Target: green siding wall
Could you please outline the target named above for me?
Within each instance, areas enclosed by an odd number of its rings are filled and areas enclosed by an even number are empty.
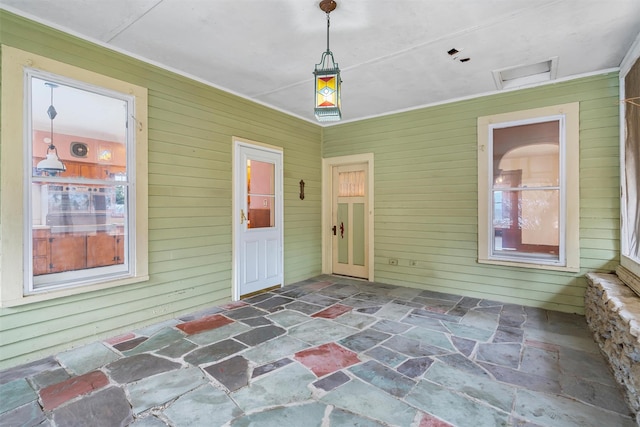
[[[619,262],[619,140],[618,74],[611,73],[541,87],[499,94],[356,122],[332,126],[323,130],[323,157],[331,157],[373,152],[375,161],[375,281],[492,299],[564,311],[582,313],[586,271],[612,271]],[[580,101],[580,231],[581,273],[554,272],[534,269],[477,264],[477,117]],[[398,266],[389,265],[388,258],[399,258]],[[410,259],[417,261],[416,266],[409,266]]]
[[[131,329],[229,300],[231,296],[232,240],[232,135],[284,148],[285,262],[285,284],[291,283],[321,273],[320,213],[321,209],[321,127],[287,115],[19,17],[0,10],[0,42],[7,45],[149,88],[149,119],[149,147],[149,266],[150,278],[148,282],[13,308],[0,308],[0,368],[27,362],[82,343],[115,335]],[[298,198],[300,178],[306,182],[304,202]]]

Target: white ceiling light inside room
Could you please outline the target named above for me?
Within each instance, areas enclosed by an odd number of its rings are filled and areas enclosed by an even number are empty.
[[[336,8],[337,4],[334,0],[322,0],[319,5],[320,9],[326,13],[327,21],[327,48],[321,57],[320,63],[316,64],[313,74],[315,75],[315,88],[314,92],[315,102],[315,107],[314,111],[316,119],[321,122],[332,121],[339,121],[341,118],[341,97],[340,88],[341,82],[339,65],[335,62],[329,44],[330,12]]]
[[[47,111],[50,121],[50,135],[48,143],[49,145],[46,154],[46,158],[37,163],[36,169],[37,171],[46,173],[50,176],[54,176],[67,170],[66,167],[60,159],[58,155],[57,150],[53,143],[53,138],[54,134],[53,129],[53,119],[57,116],[57,112],[53,104],[53,94],[54,88],[59,87],[56,84],[48,82],[44,84],[51,89],[51,102]]]

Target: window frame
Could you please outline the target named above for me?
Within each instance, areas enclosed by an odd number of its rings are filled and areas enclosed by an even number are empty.
[[[629,236],[632,232],[627,221],[628,217],[626,200],[627,198],[626,167],[627,160],[626,145],[628,135],[626,123],[627,103],[625,99],[629,96],[626,92],[626,85],[627,77],[640,59],[640,38],[638,38],[621,64],[619,79],[620,113],[620,187],[621,185],[620,197],[620,265],[633,274],[636,278],[640,278],[640,259],[635,258],[630,254],[629,241]],[[640,186],[640,181],[635,184]],[[635,233],[640,233],[637,229]],[[636,175],[639,173],[636,169]]]
[[[148,89],[2,44],[2,113],[0,135],[0,182],[0,248],[2,255],[0,259],[0,306],[5,307],[15,306],[129,284],[148,280],[148,176],[147,150],[148,144],[148,131],[141,119],[147,119],[147,90]],[[26,165],[31,153],[28,121],[26,79],[28,69],[35,70],[42,75],[50,74],[61,79],[66,79],[90,86],[104,88],[106,92],[116,92],[134,97],[133,119],[128,122],[135,124],[135,138],[131,146],[131,157],[128,162],[133,162],[135,177],[131,179],[130,193],[135,205],[135,217],[129,218],[130,262],[128,274],[103,277],[62,286],[47,288],[33,292],[27,276],[31,271],[32,258],[27,249],[31,247],[31,235],[30,190],[31,180]]]
[[[552,270],[578,272],[580,268],[579,223],[579,103],[572,103],[486,116],[478,117],[478,263]],[[493,129],[555,120],[560,120],[560,198],[559,213],[561,221],[559,228],[560,236],[560,252],[558,261],[548,261],[540,257],[521,255],[514,257],[494,256],[492,252],[493,242],[492,236],[493,230],[492,218],[493,207],[492,134]]]

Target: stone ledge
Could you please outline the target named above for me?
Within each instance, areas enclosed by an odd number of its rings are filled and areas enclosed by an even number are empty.
[[[614,274],[604,274],[588,273],[586,276],[589,283],[591,283],[602,289],[604,293],[602,297],[606,303],[608,309],[620,316],[625,323],[629,324],[629,329],[631,334],[636,337],[640,337],[640,297]]]
[[[640,297],[614,274],[590,273],[586,275],[588,286],[585,293],[585,316],[589,327],[602,352],[607,359],[614,372],[615,377],[619,384],[623,387],[631,409],[636,413],[636,420],[640,426]]]

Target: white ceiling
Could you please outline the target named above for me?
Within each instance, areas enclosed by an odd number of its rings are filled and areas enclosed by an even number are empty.
[[[618,67],[640,31],[640,0],[337,0],[338,6],[331,16],[330,48],[342,71],[343,88],[342,107],[344,122],[497,91],[492,71],[558,58],[557,79],[564,79]],[[313,70],[326,46],[326,16],[318,7],[318,0],[0,0],[0,7],[72,33],[313,122]],[[468,62],[458,62],[446,53],[455,47]]]

